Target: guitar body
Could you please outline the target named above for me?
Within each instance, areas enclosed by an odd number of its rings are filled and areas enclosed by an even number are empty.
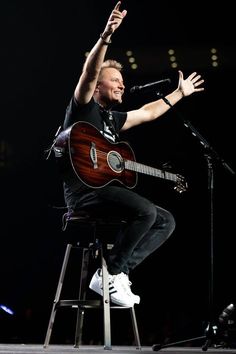
[[[136,172],[125,169],[125,159],[135,161],[135,155],[128,143],[124,142],[113,143],[108,140],[101,134],[99,130],[89,123],[81,121],[74,124],[73,124],[67,133],[68,137],[68,148],[70,160],[74,171],[81,181],[88,186],[94,188],[99,188],[115,182],[119,182],[129,188],[134,188],[137,183],[137,174]]]

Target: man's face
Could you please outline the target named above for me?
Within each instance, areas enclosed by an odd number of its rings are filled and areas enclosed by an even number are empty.
[[[123,79],[121,73],[117,69],[113,68],[104,68],[101,73],[96,90],[98,97],[100,102],[105,104],[108,105],[113,105],[118,103],[122,103],[122,94],[123,96],[125,85],[124,87]]]

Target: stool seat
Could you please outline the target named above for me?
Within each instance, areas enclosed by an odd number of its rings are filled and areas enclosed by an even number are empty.
[[[125,222],[118,218],[103,218],[90,215],[84,210],[77,212],[73,212],[69,211],[62,216],[62,231],[70,231],[69,226],[74,226],[75,232],[76,245],[72,244],[70,240],[67,244],[58,284],[49,322],[44,344],[45,349],[49,344],[56,314],[58,309],[62,307],[77,308],[77,319],[75,337],[75,348],[80,346],[82,338],[83,322],[85,309],[94,309],[103,308],[104,345],[104,349],[112,349],[111,344],[111,333],[110,310],[115,309],[119,310],[126,309],[130,310],[136,348],[140,350],[141,346],[134,307],[120,306],[110,304],[108,273],[106,262],[103,254],[105,247],[108,249],[114,246],[101,240],[97,233],[97,226],[121,225]],[[79,291],[78,298],[74,299],[61,299],[61,293],[68,264],[72,249],[82,251],[81,261],[81,265],[79,281]],[[88,268],[91,254],[95,258],[100,258],[100,265],[102,272],[103,295],[100,300],[87,299],[88,277]],[[91,237],[84,237],[85,243],[81,241],[83,235],[79,235],[79,225],[87,226],[91,226]]]
[[[113,216],[112,219],[110,216],[104,217],[97,217],[93,215],[90,214],[86,211],[80,210],[82,211],[67,211],[69,212],[63,214],[62,219],[62,230],[65,231],[68,225],[68,223],[74,223],[72,222],[81,223],[95,223],[98,225],[114,225],[123,224],[126,222],[125,221],[118,217]]]

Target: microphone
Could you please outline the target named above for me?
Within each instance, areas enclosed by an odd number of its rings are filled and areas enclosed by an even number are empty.
[[[171,81],[168,77],[167,79],[163,79],[155,82],[150,83],[140,86],[134,86],[130,89],[130,93],[134,93],[134,92],[143,90],[150,91],[154,89],[160,85],[166,83],[170,83]]]
[[[231,304],[227,306],[222,312],[219,317],[219,322],[222,324],[228,323],[227,322],[230,316],[233,312],[235,309],[235,305],[233,304]]]

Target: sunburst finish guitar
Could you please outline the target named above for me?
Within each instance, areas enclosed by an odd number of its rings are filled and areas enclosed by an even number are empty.
[[[54,146],[54,150],[56,157],[60,157],[68,153],[71,164],[75,173],[82,182],[88,186],[94,188],[100,188],[111,183],[118,182],[131,189],[135,187],[137,183],[137,173],[140,173],[172,181],[175,185],[174,189],[181,193],[187,189],[187,184],[183,176],[159,169],[144,165],[136,162],[135,155],[132,149],[128,143],[123,141],[114,143],[105,138],[96,127],[87,122],[79,121],[61,133],[56,139]]]

